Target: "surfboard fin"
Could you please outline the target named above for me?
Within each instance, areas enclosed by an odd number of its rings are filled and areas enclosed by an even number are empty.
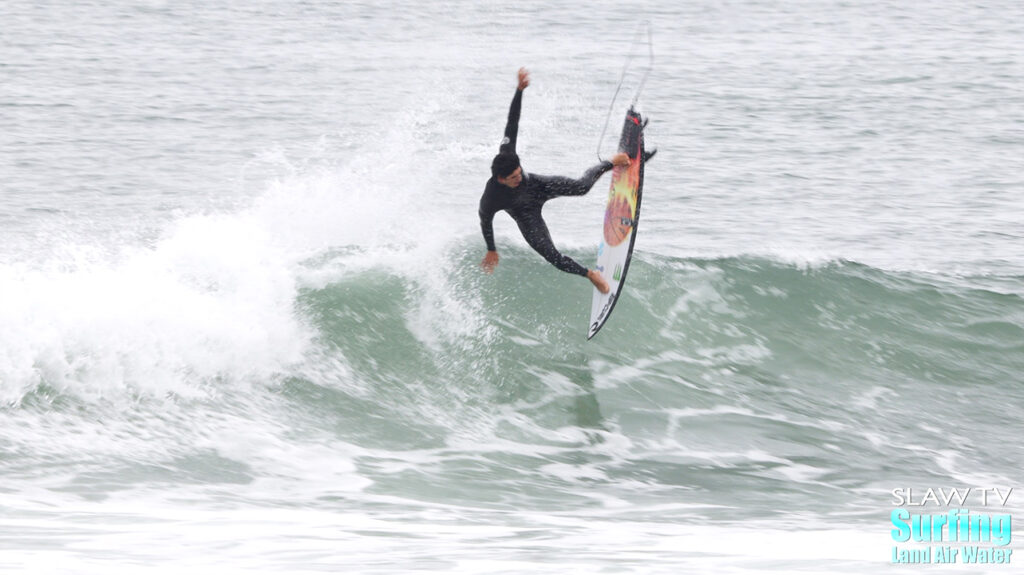
[[[643,159],[644,163],[645,163],[657,154],[657,148],[648,151],[646,149],[643,154]]]

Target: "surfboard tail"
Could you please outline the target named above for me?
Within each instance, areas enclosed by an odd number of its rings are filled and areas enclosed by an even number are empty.
[[[619,151],[624,152],[629,154],[631,159],[635,159],[641,155],[643,150],[642,143],[643,131],[648,121],[644,118],[631,106],[627,112],[619,143]]]

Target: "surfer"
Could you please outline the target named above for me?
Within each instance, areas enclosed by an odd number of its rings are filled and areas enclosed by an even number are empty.
[[[529,85],[529,73],[524,67],[518,71],[518,86],[511,104],[503,140],[491,166],[492,177],[488,180],[479,205],[481,228],[488,250],[481,264],[486,273],[492,273],[499,260],[493,236],[493,218],[496,213],[504,210],[512,217],[529,245],[555,267],[565,272],[587,277],[603,295],[609,292],[609,284],[597,270],[589,270],[567,256],[560,253],[554,245],[542,214],[543,204],[556,197],[586,195],[602,174],[616,166],[628,166],[631,158],[625,153],[616,154],[611,161],[605,161],[587,170],[580,179],[530,174],[523,171],[515,147],[523,92]]]

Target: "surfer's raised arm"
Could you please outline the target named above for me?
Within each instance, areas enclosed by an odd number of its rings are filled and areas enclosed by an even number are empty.
[[[500,145],[499,152],[515,153],[519,119],[520,117],[523,91],[529,86],[529,72],[524,68],[520,68],[518,72],[518,83],[516,92],[511,104],[506,125],[503,139]]]

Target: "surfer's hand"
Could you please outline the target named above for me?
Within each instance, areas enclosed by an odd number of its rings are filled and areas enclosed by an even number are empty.
[[[492,273],[495,267],[499,261],[499,257],[498,252],[494,251],[488,251],[485,256],[485,257],[481,263],[481,266],[486,273]]]
[[[524,68],[520,68],[518,71],[518,90],[522,91],[530,85],[529,72]]]
[[[614,166],[625,167],[629,166],[631,161],[629,156],[625,153],[618,153],[612,157],[611,161]]]

